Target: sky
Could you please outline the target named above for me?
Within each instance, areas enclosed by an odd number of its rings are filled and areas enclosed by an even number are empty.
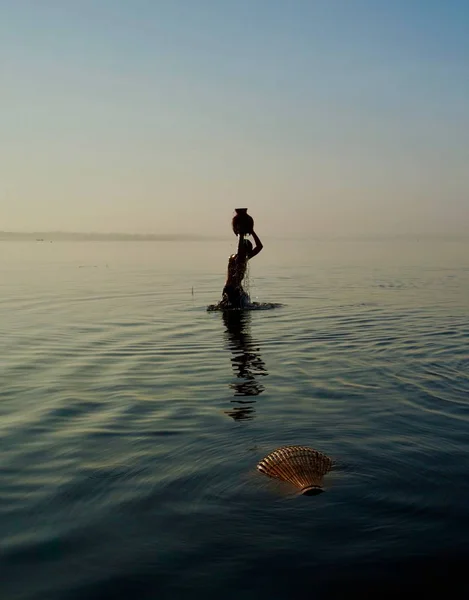
[[[65,0],[0,0],[0,231],[77,231],[173,234],[231,235],[230,223],[235,207],[248,207],[259,235],[316,236],[469,232],[469,3],[465,0]]]

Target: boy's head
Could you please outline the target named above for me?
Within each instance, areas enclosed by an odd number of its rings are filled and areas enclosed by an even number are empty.
[[[243,239],[242,243],[239,247],[237,257],[238,255],[238,258],[243,260],[245,259],[249,259],[251,256],[253,247],[251,242],[247,239]]]
[[[249,259],[251,255],[253,246],[252,247],[252,243],[248,240],[244,239],[242,244],[239,249],[239,258],[245,259],[245,258]]]

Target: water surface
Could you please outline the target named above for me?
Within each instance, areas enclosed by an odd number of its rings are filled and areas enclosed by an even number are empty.
[[[469,244],[446,242],[293,242],[268,240],[249,268],[250,293],[253,301],[283,304],[273,310],[232,314],[207,312],[207,306],[220,300],[228,256],[235,246],[232,238],[225,243],[0,243],[0,448],[0,598],[7,600],[151,598],[286,598],[297,592],[321,599],[346,597],[354,585],[358,593],[383,595],[409,590],[453,589],[467,592],[469,465]],[[327,478],[326,493],[313,498],[298,497],[293,490],[256,472],[256,464],[264,455],[283,444],[304,444],[326,452],[338,465]]]

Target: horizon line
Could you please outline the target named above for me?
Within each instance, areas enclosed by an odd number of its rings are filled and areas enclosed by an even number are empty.
[[[0,241],[16,240],[45,241],[55,241],[64,241],[68,240],[83,241],[218,241],[225,241],[227,236],[214,236],[186,233],[171,233],[167,234],[155,233],[102,232],[95,231],[87,232],[54,230],[32,231],[0,231]],[[416,239],[469,240],[469,234],[459,233],[429,232],[416,232],[414,233],[389,233],[323,234],[263,235],[265,239],[291,240],[344,241],[366,241]]]

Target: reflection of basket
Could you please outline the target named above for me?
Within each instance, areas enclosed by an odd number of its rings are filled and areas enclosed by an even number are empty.
[[[254,226],[254,222],[252,217],[247,214],[247,208],[239,208],[235,209],[236,213],[232,220],[232,224],[233,232],[237,235],[241,234],[242,235],[251,234]]]
[[[303,446],[286,446],[277,449],[268,455],[258,463],[257,467],[259,471],[270,477],[289,482],[298,488],[303,495],[312,495],[317,494],[323,491],[323,476],[332,469],[332,460],[325,455],[311,448]]]

